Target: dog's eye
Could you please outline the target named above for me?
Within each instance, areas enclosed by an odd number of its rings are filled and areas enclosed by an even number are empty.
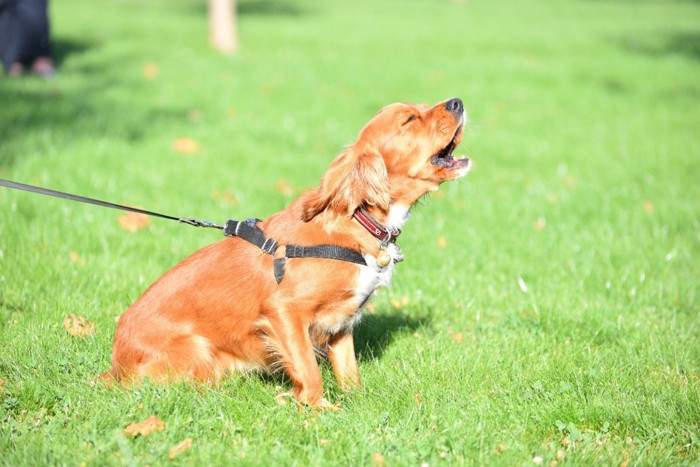
[[[416,115],[410,115],[402,124],[402,126],[404,126],[408,124],[414,120],[416,119]]]

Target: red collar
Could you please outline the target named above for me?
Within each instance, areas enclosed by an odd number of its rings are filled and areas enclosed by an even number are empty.
[[[354,212],[353,217],[369,232],[383,243],[386,244],[390,242],[394,242],[401,232],[401,229],[392,230],[390,231],[379,223],[363,208],[359,208]]]

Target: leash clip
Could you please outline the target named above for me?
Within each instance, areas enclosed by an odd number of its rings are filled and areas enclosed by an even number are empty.
[[[224,227],[215,223],[207,221],[198,220],[193,218],[179,218],[178,221],[182,223],[197,227],[214,228],[223,230]]]

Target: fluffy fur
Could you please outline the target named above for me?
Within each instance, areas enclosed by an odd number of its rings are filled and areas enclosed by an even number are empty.
[[[356,142],[337,157],[322,177],[320,187],[299,197],[284,210],[260,222],[263,231],[282,245],[274,256],[284,256],[284,244],[310,245],[333,244],[360,251],[368,266],[335,260],[303,258],[287,259],[284,278],[278,285],[273,277],[273,258],[241,238],[227,238],[197,251],[158,279],[120,318],[114,340],[112,367],[102,377],[126,383],[146,377],[157,380],[188,379],[213,382],[232,372],[283,367],[293,384],[292,395],[301,403],[316,406],[329,406],[322,395],[322,381],[314,350],[321,347],[331,363],[337,381],[344,387],[360,387],[360,377],[354,350],[352,330],[361,317],[361,307],[377,287],[388,284],[395,265],[377,266],[380,243],[352,217],[354,210],[364,206],[377,221],[392,228],[402,228],[411,207],[423,194],[437,190],[440,183],[464,176],[471,167],[468,158],[456,159],[451,154],[460,141],[467,118],[460,99],[451,99],[434,106],[395,104],[385,107],[362,129]],[[395,260],[400,256],[397,246],[390,243],[388,252]]]

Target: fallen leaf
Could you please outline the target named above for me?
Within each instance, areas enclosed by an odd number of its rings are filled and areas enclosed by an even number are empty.
[[[65,317],[63,323],[65,328],[68,333],[76,337],[84,337],[89,336],[95,334],[95,325],[93,321],[87,322],[83,316],[77,317],[73,312],[69,317]]]
[[[464,337],[463,333],[460,332],[456,333],[450,332],[450,336],[454,342],[459,343],[460,343],[463,341]]]
[[[172,148],[178,152],[184,154],[193,154],[199,152],[201,148],[199,143],[195,140],[191,138],[185,137],[180,138],[173,139]]]
[[[651,214],[652,213],[654,212],[655,208],[655,206],[653,202],[649,200],[645,200],[643,203],[643,207],[646,212]]]
[[[447,245],[447,241],[444,235],[440,235],[437,239],[437,246],[440,248],[445,248]]]
[[[293,196],[295,192],[294,189],[288,181],[281,179],[276,182],[275,186],[275,190],[284,196],[289,197]]]
[[[409,304],[410,300],[407,296],[402,296],[401,299],[396,298],[392,298],[390,301],[391,304],[394,308],[399,309],[406,307]]]
[[[320,439],[318,444],[322,446],[330,444],[330,441],[326,439]]]
[[[144,436],[148,436],[154,431],[162,432],[165,428],[165,422],[159,419],[155,416],[151,416],[139,423],[132,423],[123,430],[124,435],[128,437]]]
[[[228,190],[224,191],[214,190],[212,193],[212,197],[219,200],[223,201],[233,206],[237,206],[240,204],[234,193]]]
[[[175,446],[169,450],[169,458],[172,460],[177,456],[191,447],[193,442],[193,438],[187,438],[179,444]]]
[[[420,393],[416,393],[413,398],[416,405],[416,406],[420,407],[422,404],[422,397]]]
[[[502,443],[498,445],[496,449],[496,453],[499,454],[507,450],[508,449],[506,445]]]
[[[546,219],[544,218],[538,218],[534,223],[534,228],[537,230],[542,230],[545,228],[546,224]]]
[[[125,230],[131,232],[135,232],[141,229],[148,227],[150,224],[150,220],[148,216],[144,214],[130,211],[121,216],[117,216],[118,224]]]
[[[70,260],[72,264],[76,264],[85,265],[86,263],[85,259],[80,256],[77,252],[71,250],[70,255]]]
[[[386,464],[385,460],[382,454],[376,451],[375,450],[372,454],[373,465],[380,467],[385,466]]]
[[[143,75],[145,79],[151,80],[155,79],[159,73],[159,66],[154,63],[149,62],[144,65],[143,70]]]

